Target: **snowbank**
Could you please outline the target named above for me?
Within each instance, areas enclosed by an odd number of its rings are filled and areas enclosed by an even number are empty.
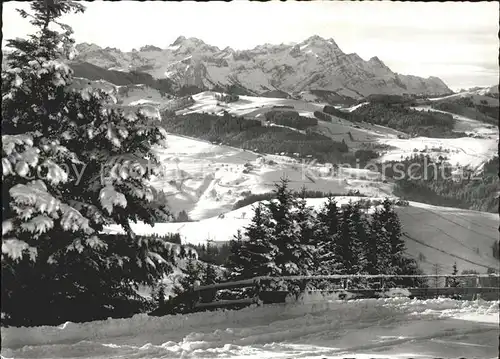
[[[259,307],[253,306],[237,311],[219,311],[160,317],[150,317],[141,314],[129,319],[112,319],[81,324],[67,323],[57,327],[7,328],[2,329],[2,354],[6,357],[99,357],[103,358],[118,357],[150,358],[155,357],[170,358],[251,357],[255,358],[286,357],[305,357],[309,355],[340,354],[344,349],[357,351],[347,336],[369,328],[372,336],[378,330],[387,331],[386,325],[405,325],[409,322],[424,323],[460,318],[465,322],[478,322],[498,324],[498,302],[468,301],[457,301],[449,299],[415,300],[401,297],[395,298],[354,300],[347,302],[315,294],[303,297],[296,303],[273,305]],[[358,338],[357,346],[371,348],[374,344],[363,338]],[[345,343],[332,345],[334,338],[346,336]],[[428,325],[422,335],[439,334]],[[383,338],[380,334],[374,347],[380,346]],[[482,325],[483,331],[492,331],[491,326]]]

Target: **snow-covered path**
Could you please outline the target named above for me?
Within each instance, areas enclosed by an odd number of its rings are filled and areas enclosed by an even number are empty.
[[[184,316],[149,317],[142,315],[129,319],[104,321],[81,324],[68,323],[59,327],[11,328],[2,330],[2,357],[9,358],[232,358],[340,358],[348,356],[359,358],[408,358],[461,357],[496,358],[498,353],[498,302],[464,302],[445,299],[421,301],[404,298],[370,299],[345,302],[310,296],[300,303],[248,308],[238,311],[196,313]]]

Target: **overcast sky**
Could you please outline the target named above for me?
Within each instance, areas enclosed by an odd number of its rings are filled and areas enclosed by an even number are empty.
[[[345,53],[355,52],[366,60],[376,55],[395,72],[423,76],[439,76],[453,89],[498,84],[499,16],[499,5],[495,2],[472,3],[468,2],[422,3],[326,1],[306,2],[271,2],[261,3],[241,1],[226,2],[172,2],[154,1],[86,2],[87,11],[83,14],[66,16],[63,20],[74,28],[76,41],[94,43],[103,47],[116,47],[126,51],[146,45],[153,45],[164,48],[181,35],[200,38],[207,43],[222,48],[230,46],[236,49],[248,49],[264,43],[281,43],[300,42],[313,35],[319,35],[325,38],[333,38]],[[32,30],[32,26],[15,12],[15,8],[28,8],[20,2],[3,3],[3,38],[23,37]]]

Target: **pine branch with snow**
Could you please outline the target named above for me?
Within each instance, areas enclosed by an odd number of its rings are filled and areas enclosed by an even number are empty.
[[[137,239],[130,229],[129,221],[157,222],[168,218],[166,202],[148,183],[152,176],[157,173],[159,164],[151,147],[164,141],[166,133],[157,122],[139,113],[132,119],[105,107],[107,95],[100,91],[80,92],[71,88],[72,70],[61,60],[73,51],[72,29],[58,20],[63,14],[84,12],[80,3],[70,1],[52,2],[37,1],[30,3],[32,12],[20,11],[40,31],[24,39],[8,40],[8,46],[14,49],[7,56],[8,68],[2,71],[2,204],[4,229],[2,236],[2,275],[5,290],[2,294],[3,308],[14,323],[33,323],[37,314],[23,312],[20,303],[28,303],[36,298],[41,313],[54,311],[54,321],[76,319],[81,313],[66,308],[89,301],[93,304],[91,318],[105,314],[97,308],[105,306],[115,313],[137,296],[135,290],[140,283],[151,283],[171,270],[170,251],[157,239]],[[103,226],[112,223],[120,224],[129,232],[121,238],[100,235]]]

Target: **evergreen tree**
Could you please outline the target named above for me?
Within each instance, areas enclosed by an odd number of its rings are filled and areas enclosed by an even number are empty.
[[[55,324],[66,321],[81,321],[127,315],[140,310],[140,298],[136,291],[139,284],[151,285],[172,268],[167,261],[168,249],[159,238],[136,238],[128,222],[140,220],[149,224],[169,218],[163,203],[158,203],[159,193],[147,184],[159,164],[151,148],[152,144],[163,144],[166,133],[156,122],[138,113],[133,120],[105,107],[107,99],[105,93],[89,91],[79,92],[71,89],[72,71],[61,61],[72,54],[71,28],[58,20],[63,14],[83,12],[84,8],[80,3],[69,1],[48,2],[35,1],[30,3],[32,13],[20,10],[22,18],[28,18],[39,31],[25,39],[8,40],[8,46],[15,50],[7,55],[6,69],[2,71],[2,218],[3,224],[2,247],[2,310],[5,314],[4,323],[20,325]],[[121,225],[128,235],[120,237],[99,234],[104,226],[112,223]]]
[[[168,252],[168,261],[172,263],[174,266],[176,263],[176,261],[177,253],[174,247],[175,246],[171,246]]]
[[[385,228],[386,217],[386,213],[377,208],[371,217],[370,226],[370,240],[366,248],[367,258],[367,271],[371,274],[390,274],[390,266],[391,262],[389,237]]]
[[[239,278],[250,278],[269,275],[271,276],[280,274],[275,264],[274,259],[277,253],[277,248],[271,242],[272,229],[270,223],[270,214],[266,207],[259,203],[255,209],[253,218],[249,226],[245,228],[244,236],[239,238],[240,242],[239,245],[234,247],[238,250],[233,255],[238,257],[237,265],[232,268]]]
[[[329,196],[326,202],[317,215],[318,221],[319,221],[317,234],[318,238],[318,244],[317,257],[318,267],[317,272],[322,275],[337,274],[345,273],[345,269],[343,269],[343,262],[342,258],[339,254],[339,249],[337,248],[339,235],[338,230],[339,232],[340,213],[337,204],[332,196]]]
[[[161,284],[158,284],[153,293],[153,297],[157,307],[163,307],[165,304],[165,286],[163,283],[159,283]]]
[[[214,266],[209,263],[201,266],[202,271],[201,272],[201,285],[210,285],[214,284],[218,282],[218,276]],[[216,297],[217,291],[216,289],[212,289],[201,292],[201,299],[205,302],[213,302]]]
[[[240,229],[230,242],[230,253],[227,260],[226,267],[230,269],[227,273],[228,279],[233,279],[237,280],[243,278],[245,268],[251,264],[248,262],[246,257],[242,257],[241,255],[243,243],[243,236]]]
[[[352,219],[353,209],[353,205],[350,203],[342,209],[341,221],[339,229],[337,244],[337,255],[342,259],[341,274],[357,274],[357,259],[354,252],[352,251],[352,247],[356,242],[356,230]]]
[[[289,188],[287,179],[282,179],[280,183],[275,185],[275,199],[270,201],[267,205],[271,213],[273,221],[275,222],[271,237],[271,243],[277,247],[277,253],[275,259],[276,265],[279,269],[282,276],[303,274],[303,269],[299,267],[300,259],[302,252],[299,233],[293,216],[292,209],[296,207],[297,203],[295,196]]]
[[[319,222],[312,208],[306,205],[306,191],[304,186],[297,200],[297,208],[294,214],[296,219],[301,250],[298,266],[303,274],[312,275],[317,269],[318,265],[316,252],[320,242],[320,238]]]
[[[493,257],[500,260],[500,251],[499,247],[500,243],[500,240],[496,240],[493,244],[492,247],[492,253]]]
[[[339,209],[335,200],[333,196],[329,195],[324,205],[318,214],[318,218],[322,225],[325,226],[329,235],[333,235],[338,232],[339,224]]]
[[[405,253],[406,248],[404,240],[401,237],[401,224],[399,219],[397,215],[394,210],[392,203],[386,198],[383,203],[383,207],[382,211],[385,212],[386,221],[384,224],[385,229],[388,235],[390,246],[390,254],[392,262],[392,267],[396,269],[396,274],[398,270],[397,268],[401,266],[400,259]]]
[[[416,260],[405,255],[400,258],[400,270],[398,274],[407,275],[423,275],[424,273],[418,266]],[[405,287],[415,287],[424,288],[428,287],[428,280],[425,278],[419,278],[400,278],[394,281],[394,285]]]
[[[200,278],[201,274],[200,267],[194,259],[188,258],[186,262],[186,267],[180,271],[182,271],[183,275],[173,287],[173,293],[177,296],[171,301],[174,308],[174,312],[181,313],[191,312],[192,311],[197,300],[194,290],[195,286],[201,284]]]
[[[460,285],[460,281],[456,277],[458,274],[458,270],[456,262],[453,264],[452,271],[452,276],[454,277],[448,278],[448,285],[451,287],[459,287]]]
[[[173,289],[174,294],[178,295],[186,293],[190,293],[193,292],[195,285],[200,283],[200,267],[196,261],[191,258],[187,258],[185,269],[181,269],[183,275]]]
[[[422,274],[415,260],[406,256],[406,245],[402,238],[401,225],[399,218],[394,210],[393,205],[389,199],[385,199],[382,204],[382,208],[378,214],[378,224],[382,227],[374,230],[380,230],[378,236],[379,244],[379,248],[388,252],[382,252],[382,267],[386,274],[405,275],[418,275]],[[392,280],[384,281],[387,286],[425,286],[427,281],[417,278],[413,279],[401,278],[396,278]]]
[[[182,211],[178,213],[178,215],[176,219],[176,222],[189,222],[190,220],[190,219],[186,211],[184,210],[182,210]]]
[[[209,263],[207,263],[204,267],[203,265],[203,270],[201,280],[201,284],[204,285],[209,285],[214,284],[216,283],[218,278],[217,274],[213,265]]]
[[[379,237],[379,233],[375,232],[375,228],[379,225],[373,224],[378,222],[378,212],[376,211],[372,216],[371,221],[368,221],[368,238],[364,246],[366,262],[365,273],[373,275],[381,273],[379,261],[379,243],[378,241]]]
[[[354,273],[367,274],[368,270],[368,265],[366,251],[370,240],[368,222],[364,214],[362,213],[360,204],[356,202],[352,207],[351,221],[354,228],[354,236],[351,245],[351,252],[354,258],[353,263],[354,268],[353,269]]]

